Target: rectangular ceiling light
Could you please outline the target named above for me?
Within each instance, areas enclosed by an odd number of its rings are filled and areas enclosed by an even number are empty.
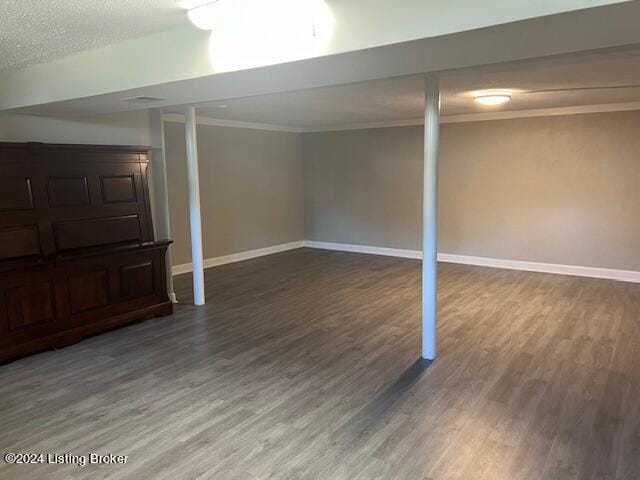
[[[145,96],[138,96],[136,97],[135,97],[123,99],[123,101],[126,101],[140,103],[147,103],[159,101],[163,100],[167,100],[166,99],[161,97]]]

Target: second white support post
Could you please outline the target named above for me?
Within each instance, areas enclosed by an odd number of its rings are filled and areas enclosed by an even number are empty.
[[[200,197],[198,163],[198,157],[195,107],[187,107],[185,111],[185,127],[188,182],[189,212],[191,240],[191,245],[193,272],[193,283],[194,305],[204,305],[205,301],[204,282],[204,272],[202,242],[202,235],[200,205]]]
[[[169,240],[171,235],[170,222],[170,210],[168,196],[166,154],[164,135],[164,126],[162,116],[162,109],[153,107],[149,112],[149,121],[151,152],[150,166],[151,180],[150,184],[151,202],[156,240]],[[171,248],[168,247],[165,260],[166,266],[166,283],[168,295],[173,304],[178,302],[174,291],[172,269]]]
[[[430,76],[426,78],[425,89],[423,183],[423,234],[422,287],[422,358],[433,361],[436,357],[437,315],[437,241],[438,155],[440,104],[440,90],[438,77]]]

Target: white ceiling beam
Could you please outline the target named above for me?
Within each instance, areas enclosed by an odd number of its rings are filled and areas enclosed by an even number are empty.
[[[337,26],[336,41],[343,44],[341,48],[333,47],[324,56],[234,72],[216,73],[211,65],[207,37],[189,30],[180,29],[96,50],[46,64],[0,74],[0,110],[31,107],[31,113],[56,115],[105,113],[137,109],[141,106],[121,99],[142,95],[167,98],[151,106],[158,107],[191,104],[289,91],[461,68],[640,43],[640,2],[626,2],[607,6],[576,11],[387,45],[393,37],[383,38],[378,47],[349,51],[359,45],[355,38],[351,44],[341,37],[341,29],[352,28],[355,22],[346,20]],[[373,31],[369,42],[375,45]],[[412,3],[430,5],[432,1]],[[550,4],[547,0],[533,4]],[[335,2],[343,6],[352,2]]]

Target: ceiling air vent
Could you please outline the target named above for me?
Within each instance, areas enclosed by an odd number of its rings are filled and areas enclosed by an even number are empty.
[[[138,97],[127,98],[122,100],[125,101],[139,103],[149,103],[158,101],[165,100],[165,98],[149,96],[136,96]]]

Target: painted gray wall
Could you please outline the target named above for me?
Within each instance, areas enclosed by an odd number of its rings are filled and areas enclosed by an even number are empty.
[[[301,138],[300,134],[198,125],[198,136],[204,253],[207,258],[285,243],[303,240],[303,204]],[[148,112],[141,111],[108,115],[77,117],[45,117],[29,115],[0,114],[0,141],[134,145],[150,145]],[[172,258],[174,265],[191,262],[189,233],[184,128],[182,123],[165,122],[170,209],[173,241]]]
[[[198,125],[197,131],[204,259],[296,241],[304,240],[302,156],[300,134],[292,133]],[[174,265],[191,262],[190,245],[184,124],[165,121],[165,136],[172,237],[174,241],[172,256]]]
[[[640,129],[640,111],[515,119],[442,125],[439,184],[439,251],[444,253],[619,269],[640,270]],[[303,140],[305,197],[305,237],[311,240],[400,248],[419,249],[421,239],[422,127],[392,128],[305,134]]]
[[[640,223],[637,219],[640,203],[640,111],[516,119],[442,125],[441,132],[439,250],[445,253],[619,269],[640,270]],[[410,127],[299,134],[198,125],[205,259],[304,239],[419,250],[421,226],[422,127]],[[96,117],[56,118],[0,114],[0,141],[37,141],[66,143],[149,144],[148,121],[146,111]],[[190,263],[184,132],[184,124],[167,122],[166,127],[174,264]]]
[[[422,127],[402,127],[303,134],[305,202],[305,239],[311,240],[407,249],[420,249],[422,217]]]

